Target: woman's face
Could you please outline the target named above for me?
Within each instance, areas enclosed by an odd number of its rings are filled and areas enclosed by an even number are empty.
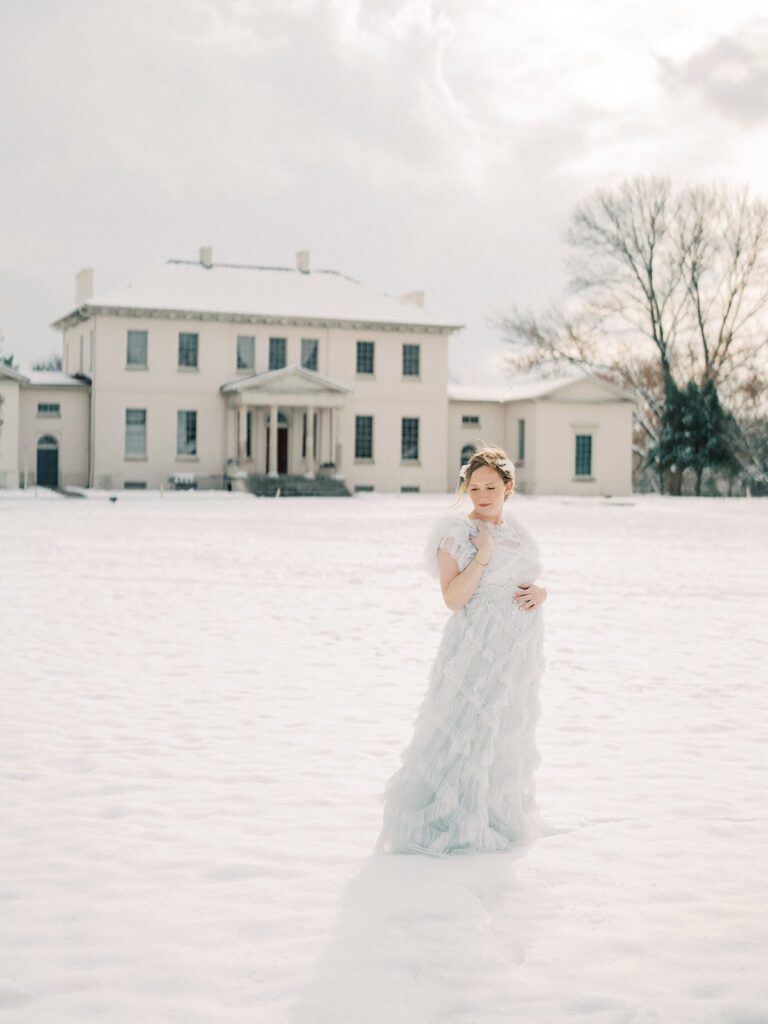
[[[512,491],[513,485],[512,481],[505,484],[499,472],[489,466],[481,466],[471,474],[467,491],[473,503],[475,514],[483,518],[492,519],[501,516],[506,495]]]

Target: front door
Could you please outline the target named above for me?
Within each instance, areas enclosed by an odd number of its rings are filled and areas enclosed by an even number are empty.
[[[287,424],[279,423],[277,433],[277,473],[282,475],[288,473],[288,428]],[[266,434],[266,471],[269,472],[270,438],[270,433],[268,428]],[[284,416],[281,412],[280,417]]]
[[[44,436],[39,439],[37,449],[37,459],[36,482],[38,486],[57,488],[59,476],[58,467],[58,443],[53,436]]]

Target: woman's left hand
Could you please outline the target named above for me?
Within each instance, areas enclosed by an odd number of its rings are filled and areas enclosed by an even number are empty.
[[[533,584],[521,584],[513,597],[520,609],[529,612],[534,610],[540,606],[546,599],[547,593],[546,589]]]

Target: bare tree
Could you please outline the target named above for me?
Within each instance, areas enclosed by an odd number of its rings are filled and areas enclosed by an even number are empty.
[[[638,467],[646,450],[657,442],[668,394],[692,379],[702,387],[711,381],[731,412],[736,412],[740,393],[747,387],[765,397],[765,360],[768,349],[768,207],[760,200],[721,184],[674,191],[668,178],[635,178],[612,190],[598,190],[575,209],[565,236],[570,281],[565,301],[538,316],[517,307],[497,322],[511,346],[510,369],[523,369],[536,365],[567,362],[585,366],[637,394],[635,446]],[[672,468],[674,490],[680,487],[682,468]]]
[[[672,352],[681,316],[681,299],[679,287],[682,272],[675,257],[672,233],[678,205],[667,178],[634,179],[623,184],[616,193],[602,190],[576,208],[565,238],[570,250],[571,292],[582,299],[581,319],[586,320],[590,330],[612,340],[616,354],[637,352],[640,341],[649,341],[655,348],[665,378],[671,371]]]
[[[59,371],[62,369],[62,357],[58,353],[54,353],[46,360],[33,363],[32,370]]]
[[[765,354],[768,335],[763,315],[768,309],[768,205],[757,199],[751,199],[746,189],[735,192],[722,184],[688,190],[684,195],[680,213],[678,247],[688,301],[690,335],[687,353],[689,375],[703,384],[714,380],[722,392],[735,393],[759,368]]]
[[[4,356],[0,353],[0,365],[4,365],[12,369],[16,369],[16,366],[14,358],[12,354],[6,355]],[[5,338],[1,330],[0,331],[0,350],[2,350],[4,344]]]
[[[0,353],[0,365],[4,365],[12,369],[14,368],[14,360],[12,355],[6,356],[2,356]],[[4,397],[0,394],[0,432],[1,434],[4,421],[2,415],[2,407],[5,401]],[[2,349],[4,341],[4,335],[0,329],[0,349]]]

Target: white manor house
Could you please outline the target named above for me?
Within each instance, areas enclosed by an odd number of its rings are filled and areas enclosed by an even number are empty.
[[[338,272],[310,269],[309,252],[298,252],[295,268],[277,268],[213,263],[211,248],[201,248],[198,261],[170,260],[120,288],[94,295],[92,270],[77,274],[75,307],[53,324],[63,332],[62,371],[21,372],[0,366],[0,487],[41,486],[107,489],[150,488],[217,480],[228,486],[261,480],[279,485],[281,477],[340,480],[350,490],[453,492],[461,463],[483,442],[503,446],[516,463],[518,490],[531,494],[620,495],[631,493],[632,400],[617,388],[580,370],[550,380],[533,374],[493,388],[449,384],[447,343],[460,326],[428,315],[420,291],[397,298],[373,290]]]

